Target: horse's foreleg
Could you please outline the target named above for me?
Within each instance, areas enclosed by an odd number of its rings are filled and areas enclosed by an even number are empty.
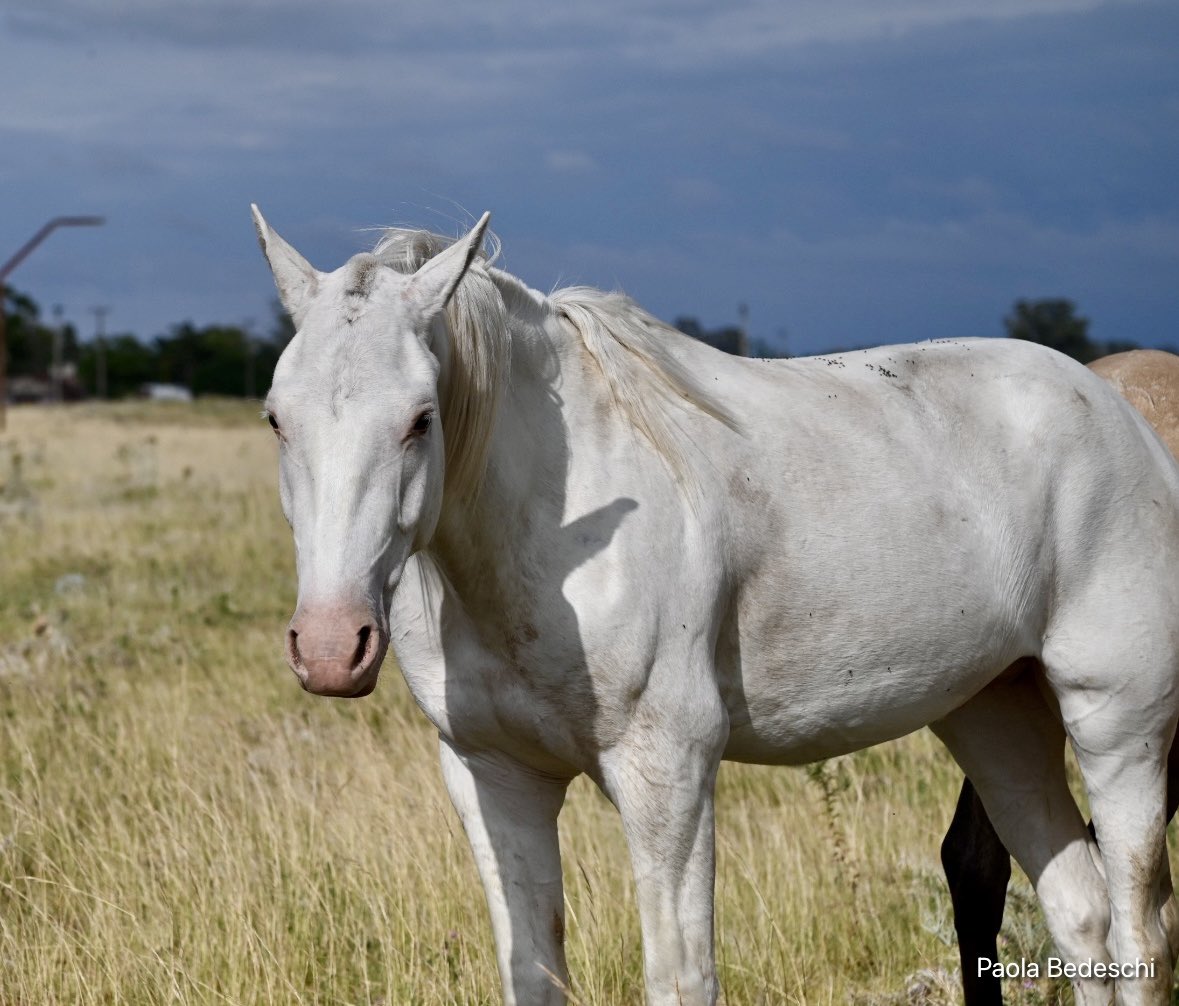
[[[1002,1006],[1001,982],[985,964],[998,960],[997,938],[1002,922],[1007,886],[1011,873],[1010,856],[995,831],[971,782],[965,779],[954,816],[941,847],[941,857],[951,895],[962,968],[964,999],[966,1006]]]
[[[632,860],[642,930],[647,1001],[652,1006],[713,1006],[718,994],[713,945],[713,900],[715,873],[713,789],[724,739],[718,735],[707,742],[678,735],[678,731],[632,730],[627,739],[604,759],[604,788],[620,812]]]
[[[562,986],[569,984],[564,951],[565,916],[557,821],[568,781],[541,776],[502,756],[486,757],[456,750],[443,738],[440,747],[440,759],[447,788],[467,834],[486,895],[497,949],[497,959],[506,1006],[553,1006],[567,1002]]]

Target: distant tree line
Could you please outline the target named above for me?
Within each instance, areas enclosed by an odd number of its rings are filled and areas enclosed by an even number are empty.
[[[271,330],[261,337],[242,326],[217,324],[199,327],[187,321],[173,326],[169,331],[146,342],[127,332],[105,336],[101,348],[96,340],[81,341],[73,324],[57,327],[45,321],[36,302],[28,295],[6,288],[4,307],[6,313],[9,380],[23,377],[48,379],[54,359],[54,339],[60,338],[60,359],[68,375],[65,381],[67,393],[91,395],[96,392],[100,352],[104,352],[107,395],[116,398],[137,393],[145,383],[181,384],[195,394],[259,397],[268,390],[278,357],[293,334],[294,328],[276,300]]]
[[[1002,320],[1007,337],[1040,343],[1084,363],[1112,354],[1141,348],[1137,343],[1127,340],[1096,340],[1089,335],[1089,320],[1078,314],[1076,306],[1071,300],[1058,298],[1016,301],[1010,314]],[[782,349],[759,339],[748,340],[743,330],[735,325],[706,330],[694,317],[679,317],[674,323],[675,327],[686,334],[724,351],[759,357],[782,357],[786,355]],[[1167,351],[1179,353],[1175,348],[1167,347]]]
[[[1079,315],[1072,300],[1059,299],[1017,300],[1010,314],[1002,320],[1008,337],[1036,342],[1054,349],[1083,363],[1088,363],[1107,355],[1141,348],[1137,343],[1127,340],[1094,340],[1089,333],[1089,319]],[[1169,352],[1177,352],[1174,348],[1167,347]]]
[[[242,326],[216,324],[198,327],[186,321],[146,342],[129,333],[106,336],[104,343],[107,396],[122,397],[137,393],[143,385],[156,382],[183,385],[194,394],[261,397],[269,387],[278,357],[295,332],[292,324],[276,299],[269,333],[259,337]],[[81,341],[75,328],[67,323],[58,329],[43,320],[37,303],[28,295],[6,288],[4,301],[7,323],[8,375],[47,379],[52,364],[54,338],[60,337],[60,358],[73,375],[75,396],[95,394],[100,348],[96,340]],[[1018,300],[1003,321],[1007,336],[1041,343],[1086,363],[1111,353],[1138,348],[1127,340],[1099,341],[1089,335],[1089,320],[1078,314],[1074,303],[1066,299]],[[726,352],[765,357],[785,356],[783,349],[761,339],[750,339],[741,326],[706,329],[693,317],[679,317],[674,324],[681,331]]]

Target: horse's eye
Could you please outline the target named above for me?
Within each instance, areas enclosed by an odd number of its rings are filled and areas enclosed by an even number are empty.
[[[272,414],[268,414],[267,417],[269,424],[277,435],[280,431],[278,422]]]
[[[411,428],[411,432],[415,435],[421,435],[427,432],[430,428],[433,418],[433,413],[428,411],[418,416]]]

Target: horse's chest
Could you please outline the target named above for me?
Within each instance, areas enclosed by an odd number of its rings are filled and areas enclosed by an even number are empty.
[[[493,749],[502,751],[539,770],[560,774],[569,771],[592,771],[595,755],[602,748],[592,729],[596,700],[588,679],[567,656],[545,656],[541,627],[528,623],[513,627],[515,633],[504,646],[492,646],[476,635],[451,628],[435,647],[407,646],[404,638],[397,653],[402,672],[418,705],[444,736],[460,747],[474,750]]]

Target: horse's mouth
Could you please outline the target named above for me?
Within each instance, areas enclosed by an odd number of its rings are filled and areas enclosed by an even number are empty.
[[[347,648],[332,640],[325,641],[308,640],[308,634],[297,629],[293,620],[286,637],[286,656],[288,664],[306,692],[326,697],[358,698],[368,695],[375,689],[382,664],[388,649],[389,635],[384,628],[374,624],[366,624],[356,633]]]
[[[352,699],[362,698],[370,694],[375,690],[379,677],[379,667],[366,674],[362,680],[358,682],[354,690],[330,686],[321,688],[312,687],[306,679],[300,679],[300,684],[305,691],[322,697]]]

